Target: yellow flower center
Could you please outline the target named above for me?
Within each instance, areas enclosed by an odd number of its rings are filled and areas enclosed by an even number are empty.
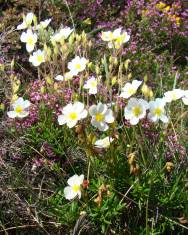
[[[133,112],[134,116],[138,117],[142,112],[142,111],[140,106],[136,106],[133,108]]]
[[[28,38],[27,42],[29,45],[33,45],[34,43],[33,38]]]
[[[81,69],[81,64],[76,64],[75,67],[77,69]]]
[[[96,121],[98,122],[102,122],[104,119],[104,115],[100,113],[97,113],[95,116]]]
[[[95,88],[97,86],[97,82],[95,81],[93,81],[90,83],[91,87]]]
[[[172,100],[176,100],[177,98],[176,94],[174,93],[172,93]]]
[[[77,193],[80,189],[80,186],[79,185],[75,185],[72,187],[73,191]]]
[[[78,117],[79,116],[75,113],[71,113],[70,112],[69,117],[71,120],[76,120]]]
[[[38,55],[37,57],[37,61],[41,63],[43,62],[43,56],[42,55]]]
[[[133,95],[135,93],[135,89],[131,88],[130,89],[129,87],[128,92],[129,95]]]
[[[18,105],[15,109],[15,110],[17,113],[21,113],[23,110],[22,106]]]
[[[109,34],[109,39],[112,40],[113,40],[113,33],[111,31]]]
[[[154,110],[154,114],[158,116],[159,116],[163,113],[162,112],[161,108],[157,108]]]

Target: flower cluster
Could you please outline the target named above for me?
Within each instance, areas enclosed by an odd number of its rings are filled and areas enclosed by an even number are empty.
[[[48,108],[55,108],[57,104],[61,103],[62,105],[56,121],[60,126],[65,124],[68,128],[72,128],[80,124],[86,124],[88,130],[91,130],[99,135],[105,131],[105,137],[100,137],[92,143],[95,148],[102,149],[108,149],[114,140],[112,133],[115,128],[123,128],[122,123],[135,126],[142,120],[147,119],[147,121],[154,123],[161,121],[166,124],[169,123],[168,104],[174,101],[181,99],[186,106],[188,103],[188,90],[176,89],[165,92],[163,97],[158,97],[154,98],[151,90],[144,81],[134,79],[131,81],[131,76],[127,76],[125,80],[117,80],[116,76],[111,78],[110,73],[113,69],[112,64],[108,65],[108,61],[105,55],[101,61],[105,72],[100,74],[100,64],[96,66],[86,58],[89,56],[85,53],[81,54],[79,50],[75,52],[72,59],[72,53],[65,55],[69,47],[75,40],[75,44],[82,38],[86,37],[84,33],[80,36],[75,33],[73,29],[66,27],[62,28],[50,36],[48,49],[45,42],[39,42],[40,31],[46,32],[45,30],[51,21],[51,18],[37,24],[37,20],[35,16],[29,13],[24,19],[17,29],[27,29],[27,31],[22,33],[20,40],[26,44],[26,50],[30,53],[34,51],[32,55],[29,56],[29,60],[34,66],[38,66],[42,63],[47,66],[44,72],[45,80],[39,80],[39,83],[34,82],[33,85],[36,89],[40,87],[40,90],[29,92],[30,99],[33,104],[39,104],[43,102],[47,104]],[[109,59],[116,67],[118,63],[117,58],[114,59],[114,53],[123,48],[125,43],[129,41],[130,35],[121,28],[118,28],[113,31],[103,31],[101,35],[101,39],[108,43],[108,47],[113,49],[112,55]],[[10,118],[16,118],[21,119],[29,116],[30,101],[24,99],[20,96],[12,105],[12,110],[7,113]],[[81,198],[81,186],[85,177],[76,175],[68,179],[68,186],[64,191],[65,197],[70,200],[77,196]],[[55,66],[51,66],[50,60],[45,58],[54,52]],[[58,52],[61,51],[62,67],[58,65]],[[37,42],[45,47],[43,50],[39,49],[35,51]],[[101,86],[106,89],[107,96],[103,97]],[[130,60],[126,60],[125,66],[127,71]],[[67,90],[67,100],[61,98]],[[49,94],[43,91],[49,88]],[[49,74],[48,64],[51,70]],[[143,92],[139,94],[139,89]],[[120,100],[123,105],[119,105]],[[122,112],[123,118],[127,121],[122,120]],[[53,99],[53,105],[50,103]],[[114,71],[118,70],[115,67]],[[65,56],[66,60],[62,57]]]

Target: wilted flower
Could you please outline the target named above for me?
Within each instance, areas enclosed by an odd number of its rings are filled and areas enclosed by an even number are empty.
[[[107,148],[111,145],[110,144],[114,139],[108,136],[109,137],[106,137],[102,139],[97,140],[94,144],[96,146],[94,147],[101,148]]]
[[[122,89],[122,93],[121,91],[120,97],[128,99],[126,98],[128,98],[133,95],[137,92],[137,90],[142,83],[142,81],[134,80],[133,79],[132,83],[126,83],[124,87]]]
[[[21,97],[19,97],[12,105],[13,110],[8,112],[7,111],[7,115],[11,118],[17,118],[15,117],[22,118],[23,118],[29,115],[29,111],[27,110],[31,104],[30,101],[26,100],[25,100]]]
[[[173,90],[165,92],[164,95],[164,97],[165,101],[169,103],[173,101],[177,100],[183,97],[184,95],[184,91],[180,89],[173,89]]]
[[[100,103],[96,105],[92,105],[89,109],[89,113],[92,117],[91,124],[95,127],[99,129],[101,131],[106,131],[109,127],[107,123],[113,123],[114,121],[114,119],[113,114],[111,109],[108,109],[108,106],[105,104]]]
[[[20,40],[25,43],[26,43],[26,49],[28,52],[32,52],[34,49],[35,45],[37,41],[37,34],[33,33],[31,29],[27,29],[27,32],[23,32],[21,35]]]
[[[30,55],[29,59],[29,63],[30,62],[35,66],[37,67],[38,66],[42,63],[45,62],[45,52],[41,50],[37,50],[37,51],[32,54],[34,55]]]
[[[80,102],[76,102],[73,104],[69,104],[64,107],[61,111],[62,111],[62,114],[58,116],[58,121],[59,125],[62,125],[67,124],[68,127],[71,128],[75,126],[79,120],[86,118],[87,114],[87,110],[85,109],[84,108],[84,104]]]
[[[125,107],[124,114],[126,120],[129,120],[131,125],[136,125],[138,123],[140,119],[144,118],[146,114],[146,110],[148,109],[148,102],[142,99],[130,98],[129,102],[128,100],[128,105]]]
[[[77,175],[75,175],[69,178],[67,182],[69,186],[65,187],[64,190],[64,194],[66,199],[71,200],[75,198],[77,196],[78,196],[80,200],[81,196],[81,186],[84,180],[84,176],[83,174],[79,176]]]
[[[84,70],[85,70],[86,66],[86,65],[88,62],[88,60],[86,58],[82,57],[76,56],[73,60],[68,63],[68,69],[69,69],[71,74],[75,76],[76,75],[80,72]]]
[[[34,18],[34,14],[31,12],[29,12],[26,16],[25,18],[24,16],[23,22],[17,26],[17,30],[20,30],[25,29],[32,24],[33,18]]]
[[[89,89],[89,94],[97,94],[97,79],[95,77],[91,77],[91,78],[87,80],[83,88],[88,89]]]
[[[169,122],[168,121],[168,117],[166,115],[165,108],[164,108],[166,103],[165,103],[164,99],[158,98],[154,101],[150,101],[149,103],[149,107],[150,113],[149,111],[148,117],[151,121],[155,122],[159,120],[160,120],[165,123]]]

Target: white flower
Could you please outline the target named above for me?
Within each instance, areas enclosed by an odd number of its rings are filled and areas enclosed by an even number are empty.
[[[84,109],[84,104],[80,102],[76,102],[73,104],[69,104],[64,107],[61,111],[62,111],[62,115],[59,115],[58,117],[58,121],[59,125],[62,125],[67,124],[68,127],[71,128],[75,126],[79,120],[83,119],[87,117],[87,111],[88,110]]]
[[[51,19],[47,19],[45,20],[40,22],[36,27],[37,30],[42,29],[46,29],[47,27],[50,23],[52,19],[50,18]]]
[[[54,42],[59,42],[64,39],[64,40],[68,38],[69,36],[73,31],[74,30],[69,27],[64,27],[66,28],[61,28],[59,32],[55,33],[51,38],[51,41]]]
[[[130,34],[129,36],[127,32],[123,32],[121,35],[116,38],[114,44],[116,49],[120,48],[122,45],[130,40]]]
[[[148,115],[148,117],[152,122],[156,122],[156,121],[160,120],[165,123],[169,122],[168,121],[168,117],[166,116],[165,107],[164,109],[166,102],[165,104],[165,100],[160,98],[158,98],[154,101],[150,101],[149,104],[149,111],[150,111]]]
[[[129,120],[131,125],[136,125],[138,123],[140,119],[144,118],[146,114],[146,110],[148,109],[148,102],[142,99],[130,98],[129,102],[128,100],[128,105],[125,107],[124,114],[126,120]]]
[[[165,92],[164,95],[164,97],[165,101],[169,103],[173,101],[177,100],[183,97],[184,95],[184,91],[180,89],[173,89],[173,90]]]
[[[29,63],[30,62],[35,66],[37,67],[38,66],[42,63],[45,62],[45,52],[40,50],[37,50],[37,51],[32,54],[34,55],[30,55],[29,59]]]
[[[84,179],[84,175],[83,174],[79,176],[77,175],[75,175],[69,178],[67,182],[69,186],[65,187],[64,190],[64,194],[66,199],[71,200],[75,198],[77,195],[80,200],[81,196],[81,186],[83,183]]]
[[[89,94],[97,94],[97,79],[95,77],[91,77],[91,78],[87,80],[85,86],[84,84],[83,88],[88,89],[89,89]]]
[[[25,43],[26,43],[26,49],[28,52],[32,52],[34,49],[35,45],[37,41],[37,34],[33,33],[31,29],[27,29],[27,32],[23,32],[21,35],[20,40]]]
[[[114,139],[108,136],[109,137],[106,137],[102,139],[97,140],[94,145],[98,148],[107,148],[111,145],[110,144]]]
[[[30,101],[26,100],[25,100],[21,97],[19,97],[12,105],[13,110],[8,112],[7,111],[7,115],[11,118],[17,118],[15,117],[22,118],[23,118],[29,115],[29,113],[27,109],[28,109],[31,104]]]
[[[55,78],[55,80],[60,81],[64,81],[64,76],[60,75],[57,75]]]
[[[184,96],[182,98],[183,103],[186,105],[188,105],[188,90],[185,90],[184,92]]]
[[[75,76],[76,75],[80,72],[84,70],[85,70],[86,66],[86,65],[88,62],[88,60],[86,58],[82,57],[76,56],[72,61],[68,63],[68,69],[69,69],[71,74]]]
[[[20,30],[25,29],[32,24],[33,18],[34,18],[34,14],[31,12],[27,14],[25,18],[24,18],[22,23],[17,26],[17,30]]]
[[[108,109],[107,105],[105,104],[100,103],[96,105],[92,105],[89,109],[89,113],[92,117],[91,122],[92,125],[97,128],[101,131],[105,131],[110,127],[106,124],[109,123],[113,123],[114,121],[113,113],[111,109]]]
[[[60,81],[65,81],[70,80],[74,77],[73,76],[70,72],[67,72],[63,75],[57,75],[55,78],[55,80]]]
[[[103,41],[107,41],[108,42],[113,40],[113,32],[109,31],[105,31],[107,32],[103,32],[102,31],[101,38]]]
[[[128,98],[133,95],[137,92],[137,90],[142,83],[142,81],[134,80],[133,79],[132,83],[126,83],[124,87],[122,89],[122,94],[121,92],[120,97],[128,99],[126,98]]]

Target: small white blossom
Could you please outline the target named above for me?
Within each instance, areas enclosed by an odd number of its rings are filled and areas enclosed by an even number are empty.
[[[20,30],[25,29],[32,24],[33,18],[34,18],[34,14],[31,12],[29,12],[26,16],[25,18],[24,16],[23,22],[17,26],[17,30]]]
[[[51,41],[54,42],[59,42],[64,39],[64,40],[68,38],[69,36],[73,31],[74,30],[69,27],[64,27],[66,28],[62,28],[59,30],[60,31],[56,33],[51,37]]]
[[[65,81],[70,80],[74,77],[73,76],[70,72],[67,72],[63,75],[57,75],[55,78],[55,80],[60,81]]]
[[[126,120],[129,120],[131,125],[135,125],[138,124],[139,120],[145,117],[146,113],[146,111],[148,108],[148,102],[142,99],[130,98],[129,102],[128,100],[128,105],[125,107],[124,114]]]
[[[26,43],[26,49],[28,52],[32,52],[34,49],[35,45],[37,41],[37,34],[33,33],[31,29],[27,29],[27,32],[23,32],[21,35],[20,40],[25,43]]]
[[[97,94],[97,87],[98,83],[97,85],[97,79],[94,77],[90,77],[92,78],[88,79],[83,87],[85,89],[89,89],[89,94]]]
[[[87,111],[88,110],[84,109],[84,104],[80,102],[76,102],[73,104],[69,104],[67,105],[61,110],[62,114],[58,116],[58,121],[59,125],[62,125],[67,124],[68,127],[71,128],[75,126],[79,120],[83,119],[87,117]]]
[[[108,123],[113,123],[114,121],[113,113],[111,109],[108,109],[107,105],[105,104],[100,103],[96,105],[92,105],[89,109],[89,113],[92,117],[91,122],[92,125],[97,128],[101,131],[105,131],[109,128]]]
[[[37,30],[44,29],[48,28],[47,27],[50,23],[52,19],[50,18],[51,19],[47,19],[45,20],[40,22],[36,27]]]
[[[160,120],[165,123],[169,122],[168,121],[168,117],[166,115],[165,108],[165,104],[166,104],[164,99],[158,98],[154,101],[150,101],[149,104],[149,112],[148,117],[152,122],[156,122],[156,121]]]
[[[69,178],[67,182],[69,186],[65,187],[64,190],[64,194],[66,199],[71,200],[75,198],[77,195],[80,200],[81,196],[81,186],[83,183],[84,179],[84,175],[83,174],[79,176],[77,175],[75,175]]]
[[[127,32],[121,30],[123,29],[119,28],[118,28],[113,31],[114,32],[110,31],[102,32],[101,37],[102,40],[108,42],[108,47],[111,48],[116,47],[114,48],[119,49],[122,45],[130,40],[130,34],[129,36]]]
[[[188,105],[188,90],[184,91],[184,96],[182,98],[183,103],[186,105]]]
[[[164,95],[164,97],[165,101],[169,103],[173,101],[177,100],[183,97],[184,95],[184,91],[180,89],[173,89],[173,90],[165,92]]]
[[[122,91],[120,95],[120,97],[128,99],[130,96],[134,95],[137,91],[137,90],[142,83],[142,81],[134,80],[133,79],[132,83],[129,83],[129,82],[125,84],[125,85],[122,89]]]
[[[40,50],[37,50],[37,51],[32,54],[34,55],[30,55],[29,59],[29,63],[30,62],[36,67],[40,65],[41,63],[45,62],[45,52]]]
[[[101,148],[107,148],[111,145],[110,144],[114,139],[108,136],[109,137],[106,137],[102,139],[97,140],[94,144],[96,146],[94,147]]]
[[[60,75],[57,75],[55,78],[55,80],[60,81],[64,81],[64,76]]]
[[[130,35],[128,35],[128,33],[124,31],[122,32],[121,33],[121,28],[117,28],[119,29],[114,30],[113,35],[113,40],[108,43],[108,47],[111,48],[113,48],[114,45],[116,49],[120,48],[122,45],[130,40]]]
[[[25,100],[21,97],[19,97],[12,105],[13,110],[8,112],[7,113],[8,117],[13,118],[17,118],[15,117],[22,118],[23,118],[29,115],[29,113],[28,108],[29,108],[31,104],[30,101],[26,100]]]
[[[109,31],[105,31],[107,32],[102,32],[101,35],[101,39],[104,41],[108,42],[113,40],[113,32]]]
[[[68,63],[68,69],[69,69],[71,74],[75,76],[80,72],[84,71],[88,62],[88,60],[86,58],[82,57],[76,56],[73,60]]]

